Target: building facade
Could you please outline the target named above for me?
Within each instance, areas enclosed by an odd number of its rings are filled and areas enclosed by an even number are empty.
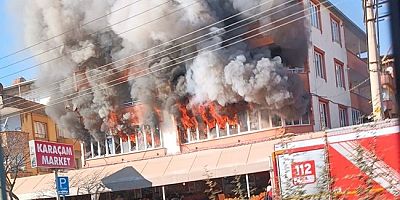
[[[31,168],[29,160],[28,140],[41,140],[74,144],[77,168],[81,168],[81,154],[79,142],[76,140],[69,138],[65,131],[56,125],[46,114],[44,110],[44,105],[21,97],[31,91],[31,86],[33,82],[28,82],[26,83],[17,83],[13,86],[4,88],[0,87],[0,133],[6,137],[8,135],[12,135],[15,139],[18,134],[26,138],[17,144],[26,147],[22,153],[24,160],[23,165],[21,165],[21,171],[20,176],[30,176],[40,174],[49,173],[53,171],[50,169]]]
[[[312,133],[340,127],[363,123],[371,111],[369,82],[367,64],[363,58],[367,49],[365,33],[341,12],[330,3],[312,0],[303,2],[309,10],[309,24],[310,40],[307,62],[302,66],[290,67],[288,72],[298,74],[303,81],[304,87],[311,95],[310,110],[300,118],[288,120],[262,109],[237,113],[237,124],[228,123],[222,124],[216,122],[212,127],[201,128],[197,127],[185,129],[177,126],[176,120],[172,117],[164,117],[159,124],[153,126],[135,123],[132,134],[107,134],[102,141],[87,141],[80,146],[83,153],[83,169],[66,173],[72,179],[71,194],[83,196],[80,198],[90,198],[90,194],[97,196],[101,199],[114,199],[119,196],[128,199],[163,199],[183,196],[187,199],[199,199],[206,198],[205,191],[218,193],[220,199],[228,199],[236,195],[230,193],[237,183],[242,183],[244,195],[256,199],[260,197],[267,186],[271,185],[272,169],[271,159],[274,144],[283,140],[283,136],[297,134],[304,139],[315,137]],[[39,193],[51,196],[56,195],[38,183],[30,192],[23,188],[25,183],[34,179],[19,180],[19,187],[16,192],[23,197],[30,197]],[[273,44],[273,39],[266,37],[258,38],[249,42],[256,46]],[[141,110],[141,103],[126,106],[127,112]],[[55,181],[48,174],[42,181]]]

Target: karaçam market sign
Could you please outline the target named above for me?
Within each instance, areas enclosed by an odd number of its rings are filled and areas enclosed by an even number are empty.
[[[62,169],[70,169],[75,168],[75,163],[73,145],[60,143],[48,142],[47,141],[31,140],[29,143],[30,154],[31,164],[32,168],[39,167],[45,168]]]

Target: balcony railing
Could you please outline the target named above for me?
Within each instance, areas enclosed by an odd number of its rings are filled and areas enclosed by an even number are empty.
[[[290,73],[298,74],[299,73],[304,73],[305,71],[304,67],[296,67],[294,68],[289,68],[288,71]]]

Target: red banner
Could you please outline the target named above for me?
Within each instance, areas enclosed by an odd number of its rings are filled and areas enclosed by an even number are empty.
[[[75,168],[75,162],[73,145],[69,144],[57,143],[45,141],[31,140],[29,143],[31,163],[32,168],[37,167],[60,169],[68,169]]]

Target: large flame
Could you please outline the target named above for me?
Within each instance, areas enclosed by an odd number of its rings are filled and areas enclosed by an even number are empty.
[[[196,128],[203,132],[211,131],[216,128],[217,124],[220,130],[225,130],[227,125],[233,126],[238,124],[238,118],[236,113],[230,113],[226,114],[222,111],[228,107],[223,107],[216,103],[212,102],[208,102],[201,105],[192,105],[190,106],[182,104],[179,104],[179,108],[181,115],[179,120],[185,131],[189,129],[190,130],[195,130]]]

